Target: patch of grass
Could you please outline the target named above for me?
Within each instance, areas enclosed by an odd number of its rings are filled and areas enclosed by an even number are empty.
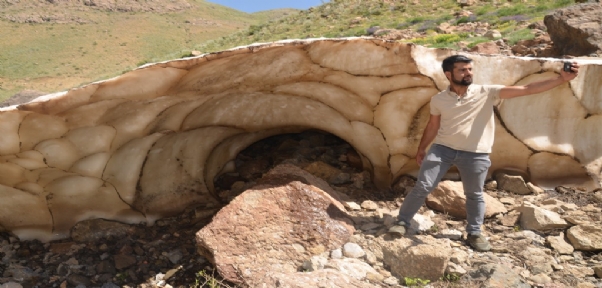
[[[489,4],[484,5],[486,6],[479,7],[472,13],[474,13],[478,16],[481,16],[491,12],[495,11],[496,8],[493,6]]]
[[[462,17],[458,19],[455,21],[455,25],[458,25],[464,23],[476,22],[477,21],[477,17],[473,14],[474,15],[466,16]]]
[[[196,288],[233,288],[233,286],[229,284],[224,281],[219,277],[215,275],[215,270],[209,273],[205,270],[200,270],[202,271],[197,272],[195,282],[191,287]]]
[[[470,43],[468,43],[467,47],[470,48],[472,48],[477,45],[481,43],[483,43],[491,41],[489,38],[483,37],[472,37],[474,38],[470,38]]]
[[[459,275],[455,274],[446,274],[441,280],[445,281],[446,282],[457,282],[459,281],[461,277]]]
[[[420,45],[439,48],[450,47],[455,43],[464,39],[461,34],[438,34],[427,37],[418,39],[412,39],[411,42]]]
[[[528,9],[524,4],[520,3],[513,6],[505,7],[502,8],[497,11],[497,15],[501,17],[506,16],[518,15],[523,14],[527,14],[529,13]]]
[[[429,284],[430,282],[430,280],[423,279],[419,278],[408,277],[404,277],[404,284],[410,287],[423,287]]]
[[[520,29],[522,30],[515,31],[507,34],[506,37],[508,41],[509,45],[513,45],[517,43],[518,41],[523,40],[530,40],[535,38],[535,36],[531,31],[530,29]]]

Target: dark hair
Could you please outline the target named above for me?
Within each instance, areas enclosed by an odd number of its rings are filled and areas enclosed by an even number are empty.
[[[473,61],[472,59],[462,55],[454,55],[448,57],[443,60],[442,64],[442,68],[444,72],[450,72],[453,70],[455,62],[456,63],[470,63]]]

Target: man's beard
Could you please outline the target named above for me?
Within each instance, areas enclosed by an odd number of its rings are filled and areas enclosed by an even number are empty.
[[[465,77],[461,80],[457,80],[453,78],[452,77],[452,82],[457,85],[466,86],[468,86],[472,84],[472,77]]]

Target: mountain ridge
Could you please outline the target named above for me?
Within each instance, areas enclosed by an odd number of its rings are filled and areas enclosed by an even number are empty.
[[[34,90],[43,93],[62,91],[96,81],[113,77],[144,64],[189,56],[193,50],[202,53],[214,52],[254,43],[290,39],[319,38],[335,38],[353,36],[372,36],[375,31],[417,31],[417,38],[402,40],[432,47],[456,47],[462,40],[469,46],[491,40],[474,33],[445,34],[437,32],[441,24],[455,25],[470,22],[492,22],[492,29],[499,29],[503,36],[512,42],[535,37],[525,27],[524,22],[539,22],[547,12],[575,3],[569,0],[542,1],[538,0],[510,1],[467,1],[445,0],[434,3],[427,1],[336,0],[306,10],[280,9],[251,13],[247,13],[202,0],[176,0],[167,2],[156,0],[36,0],[32,1],[2,0],[0,4],[0,29],[5,36],[0,48],[0,101],[26,90]]]
[[[0,101],[23,91],[32,90],[48,93],[61,91],[99,80],[113,77],[146,63],[181,57],[190,54],[196,44],[241,30],[251,25],[260,23],[290,13],[277,10],[251,14],[202,0],[178,0],[170,1],[148,0],[143,1],[125,0],[118,1],[102,0],[38,0],[30,1],[2,0],[0,4],[0,30],[4,36],[0,49]]]

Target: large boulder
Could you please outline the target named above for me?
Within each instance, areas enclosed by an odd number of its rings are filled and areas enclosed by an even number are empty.
[[[600,3],[584,3],[565,8],[559,9],[553,13],[545,16],[544,21],[548,32],[554,44],[555,50],[561,55],[584,56],[596,53],[598,54],[602,53],[602,7]]]
[[[426,199],[426,205],[432,209],[462,219],[466,219],[467,216],[466,211],[466,196],[461,182],[450,181],[448,180],[440,182],[440,183]],[[485,217],[488,218],[498,214],[507,213],[508,211],[500,201],[486,193],[483,193],[486,206]]]
[[[353,223],[344,210],[343,205],[326,192],[311,183],[318,183],[315,178],[289,166],[285,169],[276,168],[261,179],[260,184],[244,192],[216,214],[211,222],[197,233],[198,251],[216,266],[219,272],[226,280],[255,287],[275,287],[279,279],[284,279],[295,276],[305,261],[316,255],[341,247],[354,232]],[[291,174],[281,174],[286,171]]]

